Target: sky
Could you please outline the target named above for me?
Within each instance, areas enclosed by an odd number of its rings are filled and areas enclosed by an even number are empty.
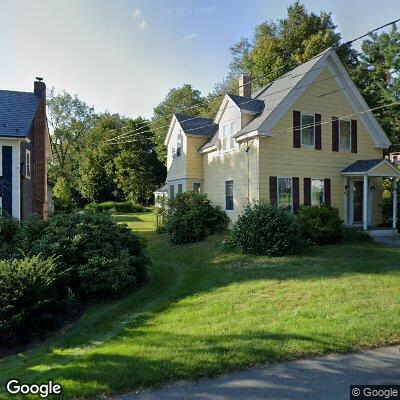
[[[43,77],[48,87],[76,94],[99,112],[107,111],[119,113],[129,117],[145,116],[150,119],[154,107],[163,99],[170,89],[189,83],[205,95],[226,76],[231,57],[229,50],[242,36],[251,37],[255,26],[266,20],[275,20],[285,16],[286,9],[293,1],[279,0],[51,0],[0,0],[0,89],[32,91],[35,76]],[[400,17],[400,0],[395,0],[309,0],[304,2],[307,9],[315,12],[330,11],[344,40],[349,40],[387,22]]]

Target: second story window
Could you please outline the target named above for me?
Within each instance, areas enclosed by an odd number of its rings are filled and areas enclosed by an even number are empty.
[[[183,138],[181,131],[180,131],[177,136],[176,153],[176,158],[182,157],[181,156],[182,154]]]
[[[175,189],[174,185],[170,185],[169,188],[169,192],[171,200],[172,199],[175,197]]]
[[[315,145],[315,116],[313,115],[301,113],[301,146],[304,147],[314,147]]]
[[[237,132],[237,122],[233,121],[230,125],[230,149],[235,149],[236,147],[236,141],[234,137],[234,136]]]
[[[31,179],[31,154],[29,150],[27,148],[26,152],[25,163],[25,175],[27,179]]]
[[[178,184],[178,194],[182,194],[183,189],[183,185],[182,184]]]
[[[340,120],[339,123],[339,150],[344,151],[350,150],[351,146],[351,124],[349,120]]]
[[[223,151],[227,151],[228,149],[229,143],[228,126],[229,125],[224,125],[222,129],[222,149]]]

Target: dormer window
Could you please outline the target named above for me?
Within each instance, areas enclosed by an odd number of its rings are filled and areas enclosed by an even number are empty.
[[[301,146],[304,147],[314,147],[315,145],[315,116],[311,114],[309,114],[301,113]]]
[[[176,158],[177,158],[181,157],[182,153],[183,137],[181,132],[180,130],[177,136],[176,156]]]
[[[221,147],[223,152],[227,152],[228,151],[236,148],[236,142],[234,136],[237,132],[237,123],[235,122],[231,122],[231,123],[224,125],[222,129],[221,142]]]

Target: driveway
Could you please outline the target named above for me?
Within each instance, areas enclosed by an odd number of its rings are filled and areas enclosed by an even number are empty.
[[[335,355],[302,360],[267,366],[252,368],[243,372],[234,373],[214,379],[203,380],[196,383],[186,383],[168,387],[158,391],[144,391],[137,394],[130,394],[119,396],[117,400],[187,400],[191,399],[202,400],[267,400],[349,400],[349,385],[356,384],[400,384],[400,346],[393,346],[347,355]]]

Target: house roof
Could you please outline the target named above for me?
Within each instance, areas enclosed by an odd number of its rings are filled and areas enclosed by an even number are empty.
[[[204,136],[211,138],[215,134],[218,129],[218,125],[211,120],[206,118],[199,117],[195,117],[182,114],[174,114],[180,125],[185,134],[193,135]]]
[[[396,166],[386,158],[381,159],[359,160],[355,162],[348,167],[341,171],[341,175],[362,175],[384,177],[400,177],[400,170],[396,168]]]
[[[198,150],[205,150],[205,149],[213,147],[216,143],[218,139],[218,129],[217,131],[213,137],[209,139],[206,143],[201,146]]]
[[[0,137],[26,137],[29,133],[34,116],[40,99],[34,93],[28,92],[23,92],[4,90],[0,90]]]
[[[155,193],[160,192],[168,192],[168,188],[167,185],[165,185],[155,190]]]
[[[368,172],[368,171],[382,162],[382,159],[372,159],[368,160],[358,160],[352,164],[341,171],[341,173],[353,173],[358,172],[363,173]]]
[[[228,94],[228,95],[240,109],[246,111],[251,112],[249,113],[259,114],[263,111],[264,107],[264,101],[247,97],[240,96],[232,94]]]
[[[255,130],[259,128],[262,123],[266,120],[281,103],[293,89],[314,66],[330,49],[328,49],[304,63],[296,67],[287,73],[261,88],[255,93],[253,97],[258,100],[263,102],[264,104],[263,112],[248,124],[235,135],[237,137]]]

